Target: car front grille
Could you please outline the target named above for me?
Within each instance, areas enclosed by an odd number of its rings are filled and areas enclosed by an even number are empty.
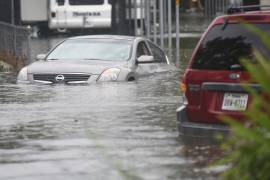
[[[90,75],[88,74],[34,74],[33,77],[34,80],[39,81],[48,81],[54,83],[61,83],[78,82],[87,81],[90,77]]]

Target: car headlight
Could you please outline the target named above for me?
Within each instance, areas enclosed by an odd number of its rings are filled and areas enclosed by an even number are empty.
[[[25,67],[21,69],[17,77],[17,81],[19,82],[23,82],[28,81],[28,74],[27,70],[28,72],[27,67]]]
[[[119,72],[120,74],[120,69],[116,68],[111,68],[106,70],[99,76],[98,81],[116,81],[118,78]]]

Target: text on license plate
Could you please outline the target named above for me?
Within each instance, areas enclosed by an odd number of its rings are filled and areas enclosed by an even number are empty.
[[[248,94],[234,93],[225,93],[224,95],[222,107],[222,110],[227,110],[238,111],[242,111],[246,110],[248,101]]]

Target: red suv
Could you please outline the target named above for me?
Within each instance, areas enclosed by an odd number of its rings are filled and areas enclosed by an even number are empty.
[[[181,88],[184,92],[187,102],[177,109],[177,117],[179,124],[179,130],[180,134],[194,136],[198,135],[202,137],[202,133],[207,136],[217,132],[226,131],[230,129],[224,124],[219,116],[226,115],[236,118],[240,121],[244,120],[243,112],[247,109],[251,101],[251,97],[242,85],[247,85],[260,91],[260,87],[255,83],[250,83],[250,77],[248,73],[240,63],[240,59],[245,58],[251,61],[255,61],[253,53],[255,48],[268,57],[270,53],[259,37],[245,27],[242,22],[250,24],[270,34],[270,11],[258,11],[242,12],[246,7],[230,9],[233,14],[217,17],[210,25],[201,38],[196,47],[190,60],[189,65],[184,74],[181,84]]]

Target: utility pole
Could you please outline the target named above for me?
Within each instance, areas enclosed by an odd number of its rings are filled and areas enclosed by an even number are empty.
[[[129,34],[128,33],[128,25],[126,19],[126,1],[124,0],[112,0],[112,16],[111,14],[112,20],[112,30],[114,34],[125,35]]]
[[[116,8],[116,0],[111,0],[112,7],[111,14],[111,33],[114,34],[116,33],[117,24],[116,19],[116,11],[117,13]]]
[[[15,15],[14,6],[15,8],[14,4],[14,0],[11,0],[11,24],[15,25]]]
[[[128,33],[128,24],[126,20],[126,0],[120,0],[116,1],[118,2],[118,8],[119,6],[118,11],[119,9],[118,14],[119,23],[118,28],[118,34],[123,35],[127,35]]]
[[[180,19],[180,16],[179,11],[181,0],[176,0],[176,64],[179,68],[180,63],[181,65],[180,60],[180,21],[179,23]]]

